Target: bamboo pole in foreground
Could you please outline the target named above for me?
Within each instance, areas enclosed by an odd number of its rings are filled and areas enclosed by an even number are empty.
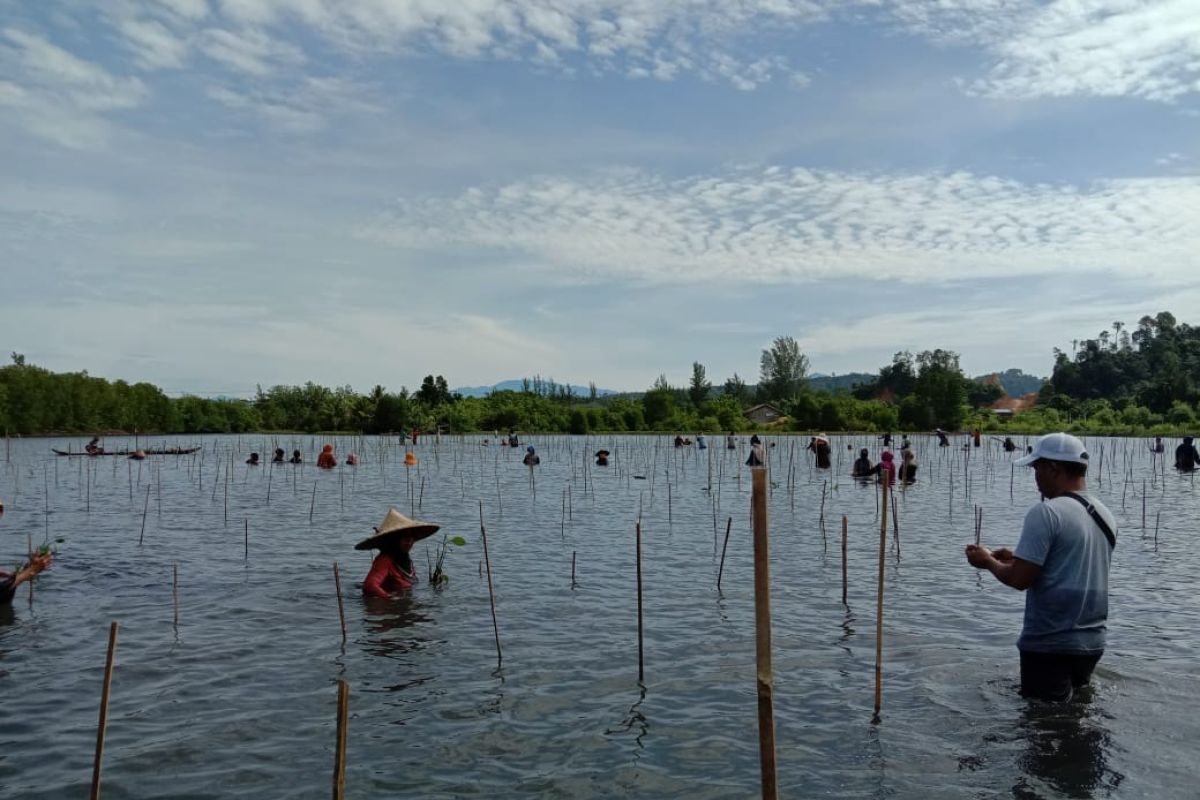
[[[480,499],[479,504],[480,525],[484,554],[484,559],[487,570],[487,575],[492,618],[497,649],[498,665],[502,664],[502,653],[498,630],[498,626],[495,608],[495,602],[491,568],[486,536],[486,531],[483,520],[482,503]]]
[[[333,800],[343,800],[345,793],[345,775],[347,732],[348,726],[348,704],[349,688],[346,680],[339,680],[335,759],[333,777],[332,794]]]
[[[767,471],[765,467],[752,468],[752,494],[756,641],[758,713],[762,796],[765,800],[775,800],[778,796],[776,768],[775,731],[773,712],[773,689],[769,565]]]
[[[115,621],[111,623],[99,714],[99,719],[90,796],[90,800],[97,800],[100,796],[100,779],[107,720],[108,706],[119,624]]]
[[[636,523],[636,561],[637,595],[638,646],[638,653],[639,683],[644,683],[644,652],[643,629],[643,588],[641,562],[641,528],[640,521]]]
[[[842,546],[841,550],[842,556],[841,564],[842,568],[842,601],[843,605],[848,605],[847,555],[848,543],[848,518],[843,514],[842,521]]]
[[[890,480],[890,475],[884,470],[880,472],[882,495],[882,512],[881,520],[878,577],[875,681],[874,710],[873,723],[880,723],[880,716],[882,697],[883,618],[884,602],[884,566],[886,551],[887,514]]]

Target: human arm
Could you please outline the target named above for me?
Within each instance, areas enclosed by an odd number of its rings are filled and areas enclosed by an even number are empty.
[[[374,559],[370,570],[362,585],[364,596],[381,597],[390,597],[389,592],[383,587],[389,573],[387,558],[381,554]]]
[[[967,560],[975,568],[988,570],[1002,583],[1020,591],[1024,591],[1034,585],[1040,575],[1042,567],[1031,562],[1015,557],[1009,548],[999,548],[994,551],[980,545],[968,544],[965,549]]]
[[[52,555],[48,554],[33,555],[29,563],[12,574],[0,572],[3,577],[0,581],[0,602],[9,602],[18,586],[34,577],[52,564]]]

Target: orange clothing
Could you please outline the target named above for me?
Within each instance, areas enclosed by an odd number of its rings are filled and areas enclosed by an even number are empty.
[[[327,469],[336,467],[338,463],[333,453],[332,445],[326,444],[323,449],[322,453],[318,456],[317,467]]]

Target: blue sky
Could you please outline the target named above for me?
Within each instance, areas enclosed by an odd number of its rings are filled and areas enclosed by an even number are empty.
[[[661,373],[684,384],[696,359],[718,383],[734,372],[755,380],[759,353],[777,334],[797,337],[818,372],[874,371],[899,349],[953,348],[971,374],[1012,367],[1048,374],[1053,348],[1164,308],[1193,323],[1200,284],[1200,1],[822,0],[169,0],[26,3],[0,0],[0,344],[50,368],[156,382],[173,392],[246,394],[259,382],[416,386],[427,372],[443,373],[452,385],[474,385],[533,374],[620,389],[644,389]]]

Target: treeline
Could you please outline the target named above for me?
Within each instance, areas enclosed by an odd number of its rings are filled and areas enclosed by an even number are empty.
[[[688,386],[672,386],[663,374],[645,393],[598,397],[593,385],[586,397],[553,380],[524,380],[519,391],[496,391],[485,397],[462,397],[450,390],[444,376],[427,375],[418,390],[388,391],[381,385],[362,395],[349,387],[330,388],[318,385],[259,387],[253,399],[169,398],[154,384],[104,380],[82,373],[57,373],[29,364],[17,353],[0,372],[0,426],[14,434],[115,432],[174,433],[233,433],[274,430],[362,432],[372,434],[417,429],[457,432],[526,431],[550,432],[739,431],[756,427],[744,414],[753,404],[770,403],[787,417],[781,426],[795,430],[924,431],[980,428],[1026,434],[1061,429],[1099,433],[1175,432],[1195,425],[1200,383],[1200,329],[1178,324],[1169,312],[1142,318],[1134,332],[1117,323],[1094,339],[1074,341],[1072,355],[1056,350],[1053,377],[1040,388],[1037,406],[1006,421],[987,410],[1004,392],[1000,384],[1022,376],[1008,373],[985,380],[969,379],[960,369],[958,353],[942,349],[896,353],[891,362],[849,389],[816,392],[808,383],[809,360],[792,337],[780,336],[760,353],[758,383],[752,386],[736,373],[717,385],[708,379],[704,365],[694,361]]]

